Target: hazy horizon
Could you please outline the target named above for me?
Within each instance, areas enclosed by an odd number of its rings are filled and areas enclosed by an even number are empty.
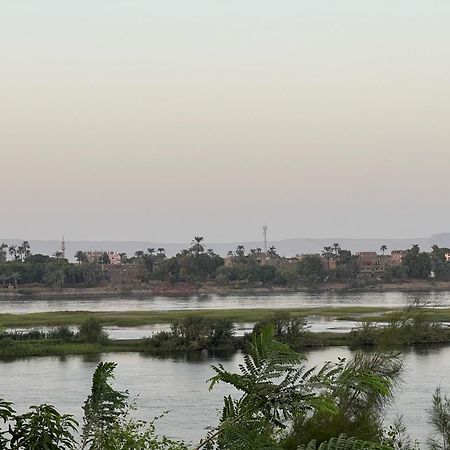
[[[2,55],[0,116],[1,206],[0,236],[27,239],[91,240],[187,242],[195,235],[205,236],[210,243],[260,240],[262,224],[269,224],[270,240],[304,237],[393,238],[425,237],[449,230],[450,216],[445,197],[450,189],[450,60],[446,57],[450,40],[450,2],[409,0],[368,2],[354,0],[309,2],[303,1],[206,1],[96,0],[81,2],[3,0],[0,21],[0,50]]]

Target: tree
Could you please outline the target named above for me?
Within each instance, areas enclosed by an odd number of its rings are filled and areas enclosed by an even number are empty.
[[[128,393],[115,390],[110,384],[110,380],[114,379],[114,370],[117,364],[110,362],[102,362],[97,367],[93,375],[91,393],[88,397],[83,407],[84,413],[82,437],[82,449],[103,450],[102,442],[110,429],[116,424],[119,417],[125,414],[126,410],[126,402],[128,398]]]
[[[165,248],[161,247],[157,249],[158,253],[158,256],[161,258],[165,258],[166,256],[165,252]]]
[[[11,448],[15,449],[32,450],[75,450],[77,447],[74,435],[76,432],[78,424],[72,415],[62,415],[51,405],[43,404],[38,406],[31,406],[29,412],[19,416],[15,417],[15,425],[12,431]]]
[[[17,289],[18,281],[20,278],[20,273],[16,272],[12,272],[10,276],[10,277],[13,281],[14,288]]]
[[[63,253],[60,251],[55,251],[52,256],[57,259],[61,259],[63,257]]]
[[[0,244],[0,262],[5,262],[7,259],[7,255],[8,245],[4,243]]]
[[[202,243],[204,240],[204,238],[200,236],[195,236],[192,242],[192,246],[197,257],[204,251],[205,247]]]
[[[30,245],[28,241],[23,241],[22,244],[17,247],[17,255],[19,260],[24,261],[28,258],[30,257],[31,253],[30,249]]]
[[[341,248],[340,247],[339,243],[334,243],[333,246],[333,250],[336,255],[338,255]]]
[[[85,263],[89,261],[88,260],[86,252],[79,250],[78,250],[75,255],[75,258],[79,264]]]
[[[431,262],[431,254],[424,252],[420,252],[420,249],[418,245],[413,245],[412,249],[409,249],[403,259],[402,264],[406,267],[408,276],[410,278],[421,279],[425,279],[429,278],[432,267]]]
[[[272,326],[264,326],[259,334],[253,335],[249,350],[240,369],[240,373],[231,373],[222,366],[212,366],[216,374],[211,380],[211,388],[218,382],[229,384],[241,393],[241,397],[237,399],[230,396],[225,398],[220,425],[207,436],[195,449],[214,448],[225,450],[300,448],[294,439],[294,447],[287,447],[282,433],[298,418],[320,417],[333,419],[344,412],[349,420],[354,416],[352,412],[380,407],[390,398],[393,382],[398,374],[400,360],[394,359],[391,364],[389,358],[382,360],[372,355],[346,363],[341,359],[336,364],[326,363],[319,369],[307,369],[302,365],[303,357],[294,351],[287,345],[274,341],[274,330]],[[319,419],[316,426],[321,426]],[[359,448],[370,448],[364,445]]]
[[[321,258],[316,255],[304,255],[298,264],[298,271],[299,275],[303,278],[309,283],[316,283],[322,280],[324,276],[324,269]]]
[[[50,286],[59,288],[61,290],[65,282],[65,274],[64,267],[61,260],[52,261],[47,264],[45,268],[45,273],[43,279],[44,283]]]
[[[126,253],[124,252],[120,253],[119,254],[121,263],[126,264],[128,261],[128,257]]]
[[[429,442],[430,448],[434,450],[450,450],[450,400],[442,392],[441,388],[437,387],[433,395],[432,408],[428,413],[429,417],[429,421],[433,428],[433,435],[430,437]]]
[[[95,318],[89,318],[82,323],[79,328],[78,335],[79,340],[83,342],[90,343],[101,343],[107,340],[108,338],[101,325]]]
[[[386,245],[382,245],[380,248],[380,252],[381,251],[384,256],[385,254],[386,249],[387,251],[387,247]]]
[[[238,245],[236,249],[236,257],[241,260],[243,260],[245,257],[245,249],[244,245]]]
[[[18,260],[18,255],[17,246],[15,245],[10,245],[8,249],[9,253],[13,258],[14,260]]]
[[[446,254],[450,254],[450,249],[446,248],[441,248],[436,245],[432,247],[431,259],[432,263],[432,270],[434,271],[436,279],[446,281],[450,281],[450,262],[448,262],[445,256]]]
[[[277,252],[276,247],[272,246],[268,249],[267,254],[272,257],[277,257],[279,256]]]

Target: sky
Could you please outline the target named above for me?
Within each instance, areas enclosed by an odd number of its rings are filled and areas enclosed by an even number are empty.
[[[450,191],[450,3],[446,0],[282,0],[164,0],[0,0],[0,238],[59,239],[63,233],[69,240],[148,240],[156,242],[187,242],[196,234],[217,242],[261,239],[262,224],[268,224],[271,239],[302,237],[419,237],[450,230],[448,195]]]

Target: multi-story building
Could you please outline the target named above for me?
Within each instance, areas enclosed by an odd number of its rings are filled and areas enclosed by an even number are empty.
[[[407,253],[407,250],[393,250],[390,255],[390,264],[393,265],[401,265],[404,257]]]
[[[121,257],[119,253],[111,251],[87,251],[86,256],[89,262],[93,262],[116,265],[121,264]]]

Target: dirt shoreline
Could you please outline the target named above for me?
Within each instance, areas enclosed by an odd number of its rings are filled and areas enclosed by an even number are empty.
[[[410,280],[406,282],[380,283],[362,287],[355,287],[348,283],[329,283],[312,287],[304,286],[269,286],[253,287],[219,286],[207,283],[203,284],[183,283],[172,285],[166,283],[142,287],[115,288],[111,287],[79,288],[50,289],[46,287],[21,287],[17,289],[0,289],[0,299],[23,298],[31,298],[35,299],[53,297],[63,298],[86,297],[152,297],[164,296],[171,297],[184,297],[198,295],[219,295],[223,296],[234,295],[263,295],[306,292],[311,293],[345,293],[394,292],[437,292],[450,291],[450,282],[421,280]]]

